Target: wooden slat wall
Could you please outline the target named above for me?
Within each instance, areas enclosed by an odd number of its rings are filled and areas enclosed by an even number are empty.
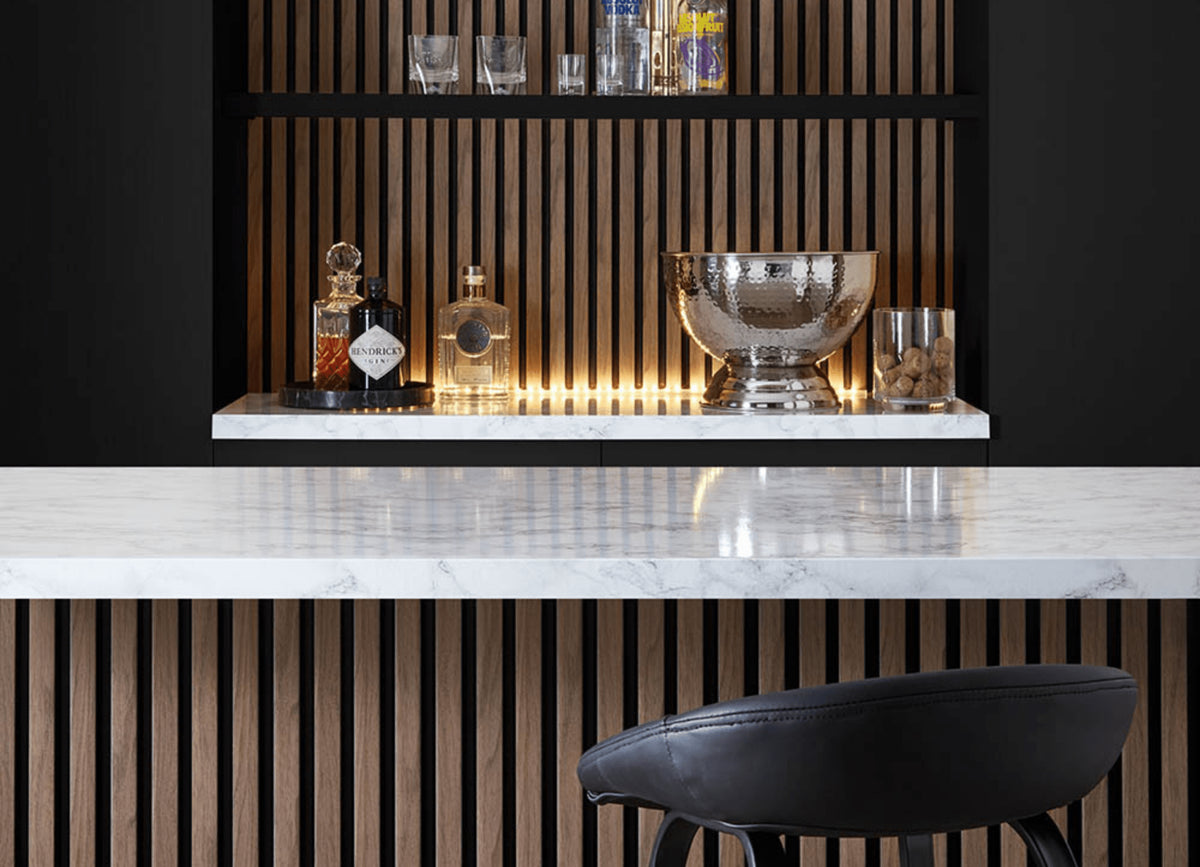
[[[1200,671],[1200,601],[1173,601],[517,601],[47,602],[0,601],[0,849],[0,863],[40,864],[207,864],[372,865],[645,864],[659,817],[653,812],[586,805],[574,769],[584,748],[628,726],[720,699],[805,685],[923,670],[1044,661],[1117,664],[1137,675],[1142,691],[1133,730],[1117,767],[1083,801],[1054,812],[1083,865],[1176,866],[1192,863],[1200,844],[1192,840],[1197,754],[1188,744],[1199,711],[1189,706]],[[1024,852],[1005,829],[979,829],[934,839],[938,867],[1024,867]],[[805,840],[785,840],[790,864],[899,867],[895,840]],[[706,833],[692,850],[690,867],[726,867],[743,863],[730,839]]]
[[[247,390],[274,390],[286,380],[307,378],[310,365],[310,303],[327,292],[325,252],[336,240],[350,240],[364,250],[364,273],[383,275],[410,319],[410,377],[433,377],[435,311],[455,295],[460,265],[477,262],[487,266],[494,296],[513,311],[515,378],[520,387],[623,388],[700,387],[713,366],[683,333],[659,288],[658,254],[662,249],[757,250],[877,249],[882,252],[876,304],[953,305],[953,122],[936,120],[588,120],[574,121],[262,119],[249,121],[247,137]],[[249,0],[247,78],[253,92],[402,92],[407,78],[406,34],[449,31],[460,35],[460,87],[472,86],[475,33],[521,33],[528,37],[529,93],[553,92],[553,55],[590,51],[593,0],[562,3],[545,0]],[[953,93],[953,0],[731,0],[731,59],[736,93]],[[869,324],[865,325],[827,364],[835,386],[863,390],[868,384]]]

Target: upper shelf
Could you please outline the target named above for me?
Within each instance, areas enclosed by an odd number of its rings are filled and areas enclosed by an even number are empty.
[[[497,97],[488,95],[435,96],[370,93],[237,93],[224,96],[223,113],[233,118],[381,118],[620,119],[981,119],[986,103],[979,95],[740,95],[709,97],[614,97],[535,95]]]

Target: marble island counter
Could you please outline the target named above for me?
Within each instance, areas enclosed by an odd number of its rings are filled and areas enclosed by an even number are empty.
[[[52,469],[0,469],[0,597],[265,598],[269,597],[506,598],[703,597],[916,598],[1186,597],[1200,595],[1200,469],[806,468],[336,468]]]

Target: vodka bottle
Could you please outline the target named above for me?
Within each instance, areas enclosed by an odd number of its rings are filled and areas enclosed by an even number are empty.
[[[647,95],[651,87],[650,0],[599,0],[596,6],[596,93],[600,95]]]

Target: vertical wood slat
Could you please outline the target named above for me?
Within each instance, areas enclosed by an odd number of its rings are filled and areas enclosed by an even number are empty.
[[[96,644],[96,604],[94,600],[73,600],[70,605],[71,631],[71,688],[70,785],[72,809],[70,817],[70,865],[91,865],[95,862],[96,846],[95,811],[85,807],[96,802],[96,677],[97,673]],[[0,708],[7,710],[13,706],[0,700]],[[0,847],[0,852],[11,851]],[[3,715],[11,718],[10,712]]]
[[[461,678],[462,674],[461,643],[462,628],[461,605],[457,600],[438,600],[435,604],[435,659],[436,673],[435,706],[437,721],[435,732],[436,814],[437,827],[436,848],[437,864],[452,867],[461,864],[462,791],[461,694]]]
[[[704,703],[704,666],[703,603],[699,600],[680,600],[677,607],[677,692],[676,701],[678,710],[682,712],[699,707]],[[687,867],[700,867],[704,863],[703,848],[699,843],[699,834],[689,853]]]
[[[1108,867],[1108,781],[1106,777],[1083,799],[1083,847],[1081,867]],[[1108,664],[1106,602],[1102,600],[1081,600],[1081,660],[1083,664],[1104,666]]]
[[[137,708],[138,642],[137,601],[116,599],[112,604],[111,619],[111,733],[111,780],[112,788],[111,827],[112,831],[111,852],[113,864],[136,864],[137,842],[137,741],[139,730]]]
[[[381,795],[380,756],[381,697],[380,692],[380,603],[375,600],[355,600],[354,639],[354,723],[355,739],[354,797],[356,819],[355,836],[355,864],[370,864],[380,861],[381,832],[379,803]]]
[[[812,686],[824,684],[826,679],[826,647],[825,602],[821,600],[800,600],[800,678],[801,686]],[[826,842],[820,838],[802,837],[800,845],[801,863],[806,867],[823,867],[826,863]]]
[[[257,861],[259,852],[258,751],[259,719],[258,674],[258,603],[251,601],[236,601],[233,607],[233,823],[233,850],[249,864]]]
[[[479,804],[500,805],[504,799],[503,767],[502,654],[497,650],[503,647],[502,604],[499,600],[479,600],[476,610],[477,670],[476,695],[476,797]],[[503,832],[501,810],[494,807],[477,811],[476,828],[477,863],[483,867],[500,867],[503,860]]]
[[[717,673],[718,699],[722,701],[740,697],[745,694],[744,667],[744,647],[742,639],[743,613],[743,603],[739,600],[719,600],[718,605],[718,669]],[[721,867],[740,867],[743,856],[741,845],[732,835],[722,834],[719,842]]]
[[[396,864],[420,864],[422,845],[422,832],[420,818],[422,776],[420,756],[421,704],[421,623],[419,602],[406,600],[396,602],[395,650],[396,765],[395,793]],[[489,863],[480,858],[480,865]]]
[[[1015,665],[1024,664],[1026,660],[1025,629],[1025,603],[1021,600],[1005,599],[1000,601],[1000,665]],[[1002,863],[1003,867],[1026,867],[1026,847],[1010,826],[1006,825],[1001,829]]]
[[[1161,798],[1163,817],[1161,829],[1151,829],[1152,834],[1161,832],[1163,864],[1188,864],[1190,858],[1188,781],[1189,753],[1193,749],[1188,740],[1189,716],[1196,710],[1188,708],[1188,651],[1187,604],[1186,600],[1166,600],[1161,605],[1161,667],[1162,725]]]
[[[16,626],[16,601],[4,599],[0,601],[0,709],[5,709],[0,714],[0,853],[14,853],[16,834],[15,796],[16,776],[16,658],[17,643]]]
[[[213,758],[218,755],[218,681],[217,658],[218,625],[217,603],[212,600],[197,600],[192,603],[192,731],[191,852],[193,865],[212,865],[217,863],[218,801],[217,763]]]
[[[536,600],[521,600],[516,603],[515,619],[516,633],[516,761],[517,775],[516,786],[517,864],[537,864],[542,862],[541,791],[541,641],[541,602]]]
[[[637,604],[638,625],[637,629],[638,641],[638,722],[642,723],[661,718],[665,711],[664,655],[665,651],[663,640],[664,604],[662,600],[640,600]],[[658,811],[642,809],[639,813],[639,864],[650,864],[650,858],[657,828],[662,816]]]
[[[273,844],[276,864],[297,864],[300,858],[300,786],[299,771],[301,760],[300,729],[300,650],[301,646],[299,602],[293,599],[273,602],[273,716],[274,776],[270,784],[273,789]]]
[[[332,600],[319,600],[314,603],[314,760],[314,850],[317,863],[334,864],[340,862],[341,810],[341,775],[340,723],[341,665],[341,634],[339,602]]]
[[[582,694],[583,651],[582,644],[583,622],[581,601],[565,600],[557,603],[556,670],[557,721],[556,754],[558,771],[557,806],[557,864],[583,864],[582,814],[580,796],[575,770],[585,745],[583,741]],[[479,864],[492,864],[480,857]]]
[[[151,786],[152,797],[151,820],[152,861],[156,864],[174,864],[178,850],[178,747],[177,726],[179,713],[178,662],[179,633],[178,604],[175,600],[155,600],[152,604],[152,753]],[[254,674],[247,678],[248,688],[255,689],[259,678]],[[257,761],[256,743],[251,749],[252,763]]]
[[[1149,791],[1150,787],[1149,750],[1149,703],[1152,698],[1143,687],[1121,758],[1122,804],[1122,838],[1125,864],[1134,865],[1143,861],[1149,848]],[[1121,667],[1134,677],[1139,684],[1147,684],[1149,680],[1147,601],[1121,600]]]
[[[963,668],[977,668],[987,665],[987,603],[982,600],[969,600],[960,603],[960,660]],[[962,832],[962,865],[988,864],[987,841],[987,831],[983,829],[974,829]]]
[[[865,675],[865,605],[862,599],[839,601],[838,647],[839,657],[839,681],[861,680]],[[866,844],[863,838],[848,838],[841,840],[839,866],[844,867],[864,867],[866,860]]]
[[[54,723],[56,718],[55,697],[55,602],[47,600],[34,600],[29,603],[29,619],[28,682],[29,686],[28,767],[28,843],[31,859],[54,852],[55,764]]]
[[[622,603],[618,600],[600,600],[596,605],[596,674],[597,684],[596,707],[596,734],[599,741],[623,730],[623,642],[624,638]],[[596,855],[598,864],[605,865],[621,863],[624,839],[621,809],[597,810],[596,816],[597,834]]]

